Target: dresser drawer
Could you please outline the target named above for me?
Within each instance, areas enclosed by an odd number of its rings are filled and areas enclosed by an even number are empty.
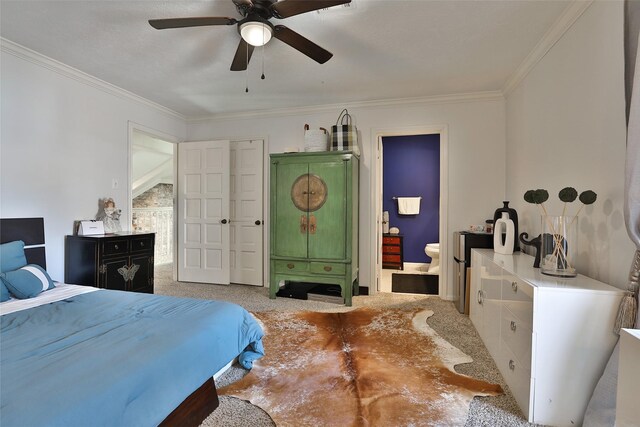
[[[524,364],[530,367],[531,363],[532,339],[532,330],[530,326],[523,322],[507,309],[503,306],[501,320],[500,331],[502,343],[507,345],[516,358]]]
[[[383,237],[383,244],[388,245],[400,245],[401,241],[401,238],[399,237]]]
[[[400,254],[401,252],[401,247],[399,246],[383,246],[383,253],[388,254]]]
[[[345,273],[346,269],[345,264],[335,263],[330,263],[310,262],[310,272],[318,274],[326,274],[341,275]]]
[[[129,240],[125,239],[109,239],[103,242],[103,253],[106,257],[106,255],[126,254],[129,252]]]
[[[530,419],[529,414],[531,408],[529,404],[532,378],[531,377],[531,366],[522,362],[507,348],[503,346],[501,350],[500,357],[496,359],[498,366],[516,401],[523,412],[526,419]]]
[[[290,273],[295,272],[300,273],[309,272],[309,263],[302,261],[275,261],[275,271],[278,273]]]
[[[153,249],[153,236],[142,236],[140,237],[135,237],[131,239],[131,252],[135,252],[151,250]]]
[[[505,274],[502,279],[502,297],[503,305],[514,315],[532,330],[533,312],[533,286],[505,272]]]
[[[383,262],[398,263],[402,262],[401,261],[401,259],[400,255],[383,255]]]

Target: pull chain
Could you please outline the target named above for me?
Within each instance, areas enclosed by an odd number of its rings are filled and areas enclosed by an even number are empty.
[[[262,72],[261,79],[263,80],[265,79],[264,68],[264,55],[265,57],[264,48],[264,44],[262,47]]]
[[[262,54],[262,72],[261,79],[263,80],[265,79],[264,68],[264,59],[265,53],[264,55],[265,49],[264,51],[265,43],[265,29],[263,25],[263,35]]]
[[[249,53],[249,46],[247,43],[246,48],[246,71],[245,75],[246,79],[246,84],[245,93],[247,93],[249,92],[248,83],[248,71]]]

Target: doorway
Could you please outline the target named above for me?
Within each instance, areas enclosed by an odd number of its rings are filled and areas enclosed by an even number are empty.
[[[382,197],[383,219],[382,233],[383,249],[380,291],[388,292],[438,294],[439,284],[439,251],[440,157],[440,134],[429,134],[427,135],[390,136],[382,137]],[[426,244],[430,245],[426,254]]]
[[[131,230],[135,232],[155,232],[154,265],[161,266],[172,263],[174,258],[174,152],[175,144],[159,136],[133,128],[131,135],[131,157],[130,189],[131,197],[130,220]]]
[[[373,132],[377,143],[374,174],[375,186],[374,208],[372,225],[370,231],[375,240],[372,241],[372,273],[375,285],[375,291],[390,292],[390,281],[383,283],[383,274],[388,275],[390,280],[392,272],[409,272],[405,270],[394,270],[383,269],[383,212],[393,210],[397,213],[398,201],[392,197],[411,196],[419,197],[419,194],[412,194],[404,193],[383,195],[383,139],[394,137],[409,138],[422,136],[427,139],[431,139],[438,144],[439,171],[437,203],[433,199],[428,207],[420,201],[421,209],[427,207],[430,211],[421,210],[421,214],[417,216],[407,216],[406,218],[416,218],[424,212],[429,216],[437,216],[437,234],[434,228],[423,236],[419,236],[413,239],[413,256],[418,257],[422,251],[422,262],[405,264],[409,268],[416,268],[421,274],[429,259],[424,250],[427,243],[439,243],[439,275],[438,295],[444,299],[452,299],[451,291],[452,287],[448,282],[449,274],[447,227],[448,173],[447,163],[448,155],[448,130],[446,124],[441,126],[413,127],[377,130]],[[387,208],[384,207],[387,195],[390,200],[386,202]]]

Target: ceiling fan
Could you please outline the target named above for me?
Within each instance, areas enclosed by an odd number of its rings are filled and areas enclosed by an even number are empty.
[[[246,70],[254,48],[266,44],[273,36],[321,64],[327,62],[333,54],[307,39],[298,33],[283,25],[274,25],[268,20],[272,18],[282,19],[308,12],[339,5],[350,3],[350,0],[232,0],[237,10],[244,17],[239,20],[227,17],[192,17],[149,20],[149,24],[156,29],[162,29],[219,25],[236,25],[241,38],[231,66],[231,71],[239,71]]]

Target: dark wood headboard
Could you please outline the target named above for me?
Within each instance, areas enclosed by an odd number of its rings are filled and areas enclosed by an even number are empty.
[[[44,222],[44,218],[8,218],[6,219],[0,219],[0,244],[20,240],[24,241],[25,245],[25,255],[29,264],[36,264],[46,269],[45,243]]]

